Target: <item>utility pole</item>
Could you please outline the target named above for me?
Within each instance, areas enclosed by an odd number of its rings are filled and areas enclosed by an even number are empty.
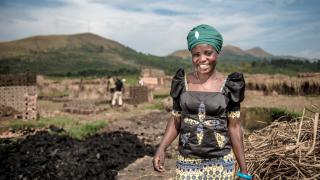
[[[88,20],[88,33],[90,33],[90,20]]]

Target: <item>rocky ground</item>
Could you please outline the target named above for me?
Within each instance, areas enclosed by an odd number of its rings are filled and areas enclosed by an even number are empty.
[[[0,179],[103,179],[171,179],[174,174],[175,165],[176,143],[168,149],[166,165],[167,172],[163,173],[154,172],[152,165],[152,157],[163,134],[167,120],[170,116],[169,113],[162,111],[155,111],[145,115],[135,116],[114,121],[105,128],[102,133],[95,135],[84,140],[76,140],[65,135],[61,135],[43,130],[31,133],[21,138],[0,138]]]

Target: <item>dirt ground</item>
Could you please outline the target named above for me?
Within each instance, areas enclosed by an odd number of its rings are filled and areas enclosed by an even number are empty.
[[[170,114],[164,110],[160,110],[156,108],[147,108],[148,104],[132,105],[125,104],[125,107],[113,109],[107,104],[99,104],[106,109],[99,113],[88,115],[73,114],[60,111],[63,107],[63,103],[52,102],[47,100],[40,100],[38,103],[40,117],[46,117],[65,116],[74,118],[80,121],[86,121],[105,120],[108,124],[99,134],[82,141],[76,140],[66,136],[62,136],[48,133],[44,131],[23,133],[23,137],[7,138],[0,138],[0,179],[21,179],[25,180],[32,179],[117,179],[124,180],[128,179],[132,180],[139,179],[173,179],[175,168],[175,159],[177,151],[177,140],[167,150],[165,167],[166,171],[163,173],[158,173],[153,170],[152,163],[152,157],[160,141]],[[307,106],[313,104],[320,105],[319,97],[281,96],[266,96],[253,92],[248,92],[242,107],[262,107],[269,106],[284,107],[295,110],[301,110],[303,106]],[[2,121],[0,125],[5,126],[10,122],[6,121]]]
[[[138,138],[143,140],[147,145],[151,145],[153,147],[157,147],[163,135],[167,120],[170,116],[170,114],[163,111],[153,112],[141,117],[134,117],[117,121],[113,123],[107,127],[107,131],[118,130],[124,130],[138,135]],[[177,151],[177,139],[167,150],[166,156],[165,167],[166,171],[163,173],[159,173],[154,171],[152,165],[152,156],[146,156],[139,158],[134,162],[128,165],[129,166],[122,170],[118,173],[117,179],[127,180],[132,179],[151,179],[149,180],[158,179],[162,179],[164,180],[173,179],[175,170],[175,159]]]

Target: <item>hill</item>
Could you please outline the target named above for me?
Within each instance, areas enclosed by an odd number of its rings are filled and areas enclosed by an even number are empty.
[[[188,63],[178,58],[169,58],[143,54],[138,52],[115,41],[90,33],[82,33],[84,34],[37,36],[9,42],[0,42],[0,73],[4,74],[11,73],[18,73],[28,70],[42,74],[59,76],[98,75],[133,74],[138,74],[141,68],[146,67],[164,69],[167,73],[171,73],[181,66],[188,66]]]
[[[168,74],[173,74],[178,68],[183,67],[188,70],[192,70],[193,68],[190,62],[190,53],[186,50],[180,50],[173,53],[171,55],[162,57],[138,52],[133,49],[112,40],[90,33],[82,33],[84,34],[63,35],[36,36],[14,41],[0,43],[0,74],[10,74],[24,72],[27,70],[41,74],[53,76],[96,76],[119,75],[134,75],[138,76],[142,68],[151,68],[162,69]],[[319,72],[320,66],[320,60],[315,60],[312,62],[306,60],[287,58],[280,56],[273,56],[266,52],[260,48],[255,48],[244,51],[236,46],[228,45],[223,47],[217,67],[219,71],[226,72],[233,72],[238,71],[248,73],[265,73],[269,74],[280,73],[294,75],[303,72]]]
[[[244,51],[246,53],[256,57],[265,58],[269,58],[273,56],[273,55],[267,52],[261,48],[259,47],[254,47],[256,48],[252,48]]]
[[[56,35],[40,36],[36,36],[14,41],[8,42],[0,42],[0,59],[16,56],[29,55],[38,52],[47,52],[56,50],[60,49],[69,50],[74,50],[79,49],[90,46],[100,46],[101,50],[105,51],[109,51],[116,48],[121,49],[126,48],[119,43],[99,36],[94,34],[88,33],[82,33],[84,34],[66,35]]]
[[[220,58],[222,59],[226,59],[230,61],[234,61],[243,60],[247,61],[250,60],[259,60],[259,59],[272,57],[273,55],[267,52],[259,47],[251,48],[253,49],[243,50],[236,46],[230,45],[226,45],[225,47],[224,45],[220,54]],[[178,50],[168,55],[174,57],[179,57],[185,59],[191,58],[191,55],[189,51],[187,50]]]
[[[231,55],[231,54],[235,56],[243,56],[247,55],[241,48],[231,45],[227,45],[223,47],[221,53],[221,55]]]
[[[256,74],[256,73],[263,74],[278,74],[297,75],[303,72],[320,72],[320,60],[316,59],[312,61],[303,58],[288,56],[275,56],[267,52],[259,47],[251,48],[253,49],[243,50],[237,46],[227,45],[223,47],[221,52],[219,56],[219,62],[217,65],[217,70],[224,72],[233,72],[237,71]],[[170,54],[169,57],[178,57],[184,59],[191,59],[191,53],[187,50],[179,50]]]

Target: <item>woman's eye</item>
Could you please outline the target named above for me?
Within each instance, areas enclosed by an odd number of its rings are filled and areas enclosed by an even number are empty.
[[[199,57],[199,56],[198,52],[197,54],[192,54],[192,57]]]
[[[212,55],[213,52],[209,51],[204,53],[206,54],[205,55],[209,56]]]

